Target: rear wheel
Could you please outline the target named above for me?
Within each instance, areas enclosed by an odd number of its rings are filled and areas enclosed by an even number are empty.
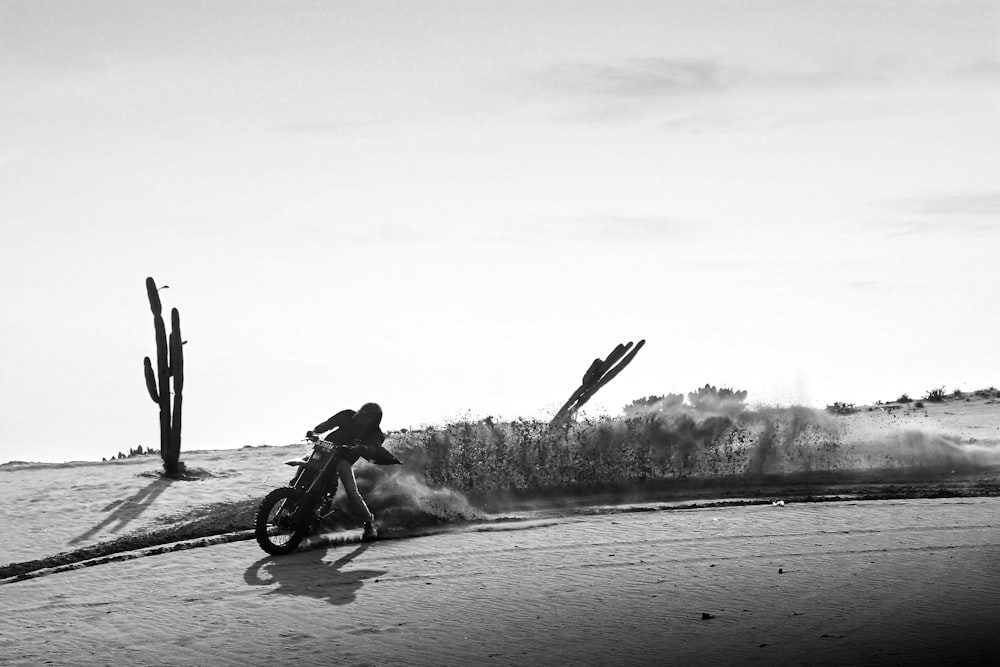
[[[303,498],[302,492],[288,486],[271,491],[262,501],[255,518],[255,538],[265,552],[274,555],[288,554],[295,550],[301,541],[308,533],[308,527],[297,529],[291,525],[291,521]]]

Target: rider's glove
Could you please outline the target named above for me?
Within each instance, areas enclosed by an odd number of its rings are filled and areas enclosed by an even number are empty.
[[[305,439],[311,442],[314,442],[318,440],[318,436],[317,435],[313,430],[308,430],[305,436]]]

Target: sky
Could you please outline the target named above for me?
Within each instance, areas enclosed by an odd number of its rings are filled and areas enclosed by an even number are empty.
[[[166,308],[178,307],[185,346],[183,450],[290,444],[338,410],[377,400],[387,429],[414,428],[460,419],[550,418],[574,390],[591,362],[621,342],[647,340],[635,361],[587,405],[588,415],[614,415],[636,397],[690,392],[707,383],[747,390],[750,403],[824,405],[835,401],[869,403],[941,387],[972,390],[1000,382],[997,256],[1000,246],[1000,4],[994,2],[725,1],[156,2],[0,0],[0,461],[95,460],[159,441],[157,409],[146,393],[141,361],[156,350],[144,279],[154,277]]]

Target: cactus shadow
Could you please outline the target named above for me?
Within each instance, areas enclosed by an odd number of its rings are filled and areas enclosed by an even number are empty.
[[[386,574],[387,570],[361,569],[342,569],[366,550],[369,544],[362,544],[334,561],[323,560],[328,548],[313,549],[279,557],[266,557],[256,562],[247,569],[244,575],[245,582],[250,586],[269,585],[275,587],[267,594],[302,595],[324,600],[334,605],[344,605],[355,601],[358,592],[366,582]]]
[[[174,480],[167,477],[158,477],[128,498],[113,501],[101,510],[111,513],[95,526],[69,541],[69,544],[75,544],[88,540],[100,532],[108,531],[116,533],[121,531],[142,514],[166,489]]]

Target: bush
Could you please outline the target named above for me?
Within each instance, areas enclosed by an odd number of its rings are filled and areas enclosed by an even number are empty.
[[[688,393],[687,397],[690,404],[694,409],[704,412],[735,412],[741,410],[747,395],[747,391],[738,391],[728,388],[718,388],[707,384],[695,392]]]
[[[160,451],[148,446],[145,450],[141,444],[134,448],[130,448],[127,455],[120,450],[116,455],[112,455],[110,459],[102,458],[103,462],[118,460],[140,456],[145,456],[153,454],[158,454]]]
[[[903,393],[895,402],[900,403],[909,403],[913,400],[909,397],[907,393]]]
[[[930,390],[926,393],[925,400],[932,402],[942,402],[945,397],[945,391],[944,386]]]
[[[669,394],[661,396],[652,396],[636,399],[622,409],[625,417],[640,417],[652,414],[668,414],[676,411],[683,406],[684,397],[680,394]]]

